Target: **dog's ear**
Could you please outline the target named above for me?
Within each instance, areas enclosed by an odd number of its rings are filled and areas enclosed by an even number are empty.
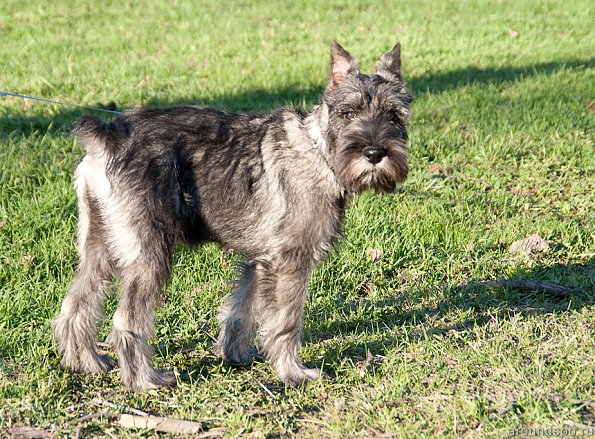
[[[395,79],[398,81],[402,82],[403,80],[401,72],[401,46],[398,42],[391,51],[383,55],[380,59],[379,63],[377,67],[377,72],[379,75],[387,77],[387,79]]]
[[[355,75],[360,71],[356,60],[340,45],[334,40],[331,47],[331,60],[329,72],[327,88],[329,89],[338,85],[349,75]]]

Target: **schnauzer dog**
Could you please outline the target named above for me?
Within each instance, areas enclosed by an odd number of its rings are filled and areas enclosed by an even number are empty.
[[[136,390],[176,385],[174,373],[152,367],[152,350],[148,344],[154,332],[154,309],[171,272],[172,253],[176,242],[200,243],[210,239],[246,256],[237,288],[225,298],[219,314],[220,330],[216,350],[224,359],[242,363],[251,360],[251,344],[256,337],[260,350],[283,382],[292,385],[319,378],[321,371],[305,367],[298,356],[304,307],[311,272],[337,239],[346,206],[352,195],[367,190],[390,192],[407,177],[406,127],[411,100],[401,75],[400,44],[381,57],[375,74],[360,74],[356,60],[336,42],[331,46],[331,62],[326,86],[319,104],[308,115],[292,109],[281,109],[265,114],[238,114],[190,106],[129,111],[107,124],[89,115],[79,121],[74,133],[87,152],[74,173],[79,212],[78,229],[79,266],[72,285],[53,326],[62,364],[77,372],[105,373],[113,366],[110,358],[96,353],[97,326],[103,318],[102,304],[114,276],[120,277],[122,291],[109,338],[117,355],[123,384]]]

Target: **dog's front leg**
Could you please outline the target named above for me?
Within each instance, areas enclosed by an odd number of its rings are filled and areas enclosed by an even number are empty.
[[[260,324],[258,329],[260,347],[281,380],[290,385],[298,385],[308,380],[314,380],[320,377],[321,371],[317,369],[308,369],[302,363],[298,355],[302,329],[303,309],[308,290],[309,277],[311,270],[310,266],[305,267],[291,266],[282,263],[270,266],[271,270],[261,283],[264,287],[259,290],[259,312],[258,319]]]
[[[254,299],[260,286],[258,284],[258,266],[253,262],[247,262],[242,267],[242,275],[237,287],[225,298],[219,313],[220,330],[216,348],[219,355],[226,360],[242,364],[251,361],[255,353],[249,346],[255,335]]]

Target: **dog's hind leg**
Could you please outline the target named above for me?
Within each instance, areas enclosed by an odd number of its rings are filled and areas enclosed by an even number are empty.
[[[93,163],[88,157],[78,166],[76,174],[76,183],[79,213],[78,228],[79,266],[69,292],[62,304],[60,313],[53,323],[54,334],[63,365],[77,372],[94,373],[105,373],[111,369],[113,362],[106,356],[99,356],[96,351],[97,326],[103,318],[103,300],[107,292],[114,270],[114,266],[108,250],[104,225],[101,216],[98,198],[101,188],[96,183],[101,180],[103,169],[101,164]]]
[[[142,219],[137,218],[135,227],[129,229],[127,233],[143,230],[142,235],[124,237],[118,242],[130,244],[137,239],[138,253],[132,250],[128,257],[119,259],[122,287],[122,296],[113,319],[113,327],[108,339],[112,343],[118,359],[122,381],[128,387],[134,390],[152,389],[173,386],[177,383],[174,374],[168,371],[154,369],[152,363],[153,349],[148,343],[154,334],[154,309],[171,272],[171,257],[173,246],[173,237],[168,237],[167,234],[151,233],[151,227],[141,228]],[[130,218],[125,212],[121,216]]]

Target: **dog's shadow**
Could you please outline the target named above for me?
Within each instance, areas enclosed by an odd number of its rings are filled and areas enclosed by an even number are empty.
[[[562,60],[516,67],[510,66],[491,68],[480,68],[472,66],[445,72],[429,72],[417,77],[406,77],[406,82],[409,90],[415,98],[427,94],[436,94],[468,86],[523,81],[534,76],[554,75],[562,69],[587,69],[595,67],[595,56],[587,59]],[[288,107],[309,108],[318,102],[324,86],[321,74],[321,82],[307,87],[290,85],[282,87],[243,90],[229,94],[223,94],[206,97],[197,95],[181,99],[170,100],[154,97],[143,102],[144,107],[162,107],[191,104],[231,111],[265,112],[283,106]],[[72,107],[51,105],[40,115],[31,116],[31,109],[7,110],[0,120],[0,139],[11,136],[26,135],[36,132],[52,136],[61,136],[69,132],[74,121],[84,114],[92,113],[94,111]],[[96,108],[123,111],[130,107],[126,103],[98,102],[88,104]],[[114,114],[98,113],[96,115],[107,121],[113,118]]]
[[[327,318],[331,314],[325,305],[310,305],[306,313],[303,346],[317,359],[305,361],[307,367],[322,368],[331,380],[341,375],[340,369],[345,369],[345,361],[353,363],[350,367],[358,367],[370,371],[382,364],[382,360],[401,344],[424,344],[428,337],[448,337],[468,340],[468,330],[482,331],[493,322],[501,322],[531,315],[556,315],[595,306],[595,258],[581,264],[539,266],[533,270],[519,269],[510,279],[534,280],[560,284],[575,290],[577,294],[554,295],[548,292],[519,290],[512,287],[487,285],[471,280],[464,285],[446,286],[438,293],[442,299],[432,306],[408,306],[408,310],[403,310],[402,303],[426,303],[428,293],[424,288],[404,293],[402,302],[396,294],[394,300],[383,299],[377,300],[356,295],[351,298],[336,297],[334,306],[342,316],[362,315],[354,310],[359,307],[371,311],[362,317]],[[266,361],[258,354],[250,364],[229,363],[220,359],[214,354],[212,343],[203,344],[203,355],[191,355],[179,363],[176,367],[183,382],[190,383],[223,375],[240,373],[255,381],[255,386],[264,384],[277,393],[284,392],[284,385],[273,378],[257,383],[255,376],[251,371],[255,365]],[[169,352],[176,351],[175,347],[160,345],[155,351],[165,364],[171,363]],[[473,317],[452,324],[442,323],[452,310],[464,315],[468,314]],[[187,345],[200,344],[204,339],[186,340]],[[383,328],[382,334],[377,328]]]
[[[307,323],[304,342],[324,347],[324,359],[311,366],[319,367],[323,364],[326,371],[333,375],[340,366],[342,358],[373,368],[380,363],[369,359],[386,357],[400,343],[424,343],[429,336],[465,337],[469,329],[480,330],[494,322],[534,315],[556,315],[595,306],[595,259],[591,258],[583,264],[540,266],[532,270],[520,269],[508,279],[501,279],[504,287],[472,280],[463,285],[444,287],[440,295],[444,298],[433,306],[409,307],[405,312],[402,308],[402,302],[423,303],[428,291],[418,290],[420,297],[416,298],[416,292],[404,293],[403,302],[396,295],[395,300],[374,300],[364,297],[351,300],[336,299],[336,308],[344,308],[343,315],[358,314],[348,310],[360,307],[371,310],[369,318],[350,318],[335,320],[324,320],[324,313],[311,312],[315,319]],[[527,280],[560,285],[569,288],[562,295],[537,289],[533,291],[505,285],[508,280]],[[453,311],[464,315],[469,314],[471,318],[452,324],[435,324]],[[380,335],[378,328],[385,328]],[[349,340],[347,347],[342,340]],[[388,338],[384,333],[392,334]]]

